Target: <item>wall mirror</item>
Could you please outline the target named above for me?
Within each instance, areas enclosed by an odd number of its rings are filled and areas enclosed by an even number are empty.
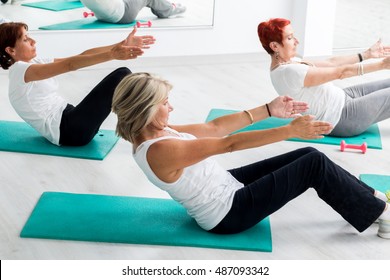
[[[80,29],[89,31],[92,29],[77,28],[73,28],[72,25],[62,24],[77,21],[84,21],[89,22],[93,20],[89,9],[83,6],[79,0],[53,0],[49,1],[41,0],[1,0],[4,4],[0,2],[0,20],[15,21],[21,21],[27,23],[30,31],[41,30],[46,29],[44,27],[57,25],[55,30],[75,30]],[[137,16],[137,20],[144,22],[150,21],[152,25],[150,28],[193,28],[212,27],[214,22],[214,0],[178,0],[174,2],[180,3],[187,8],[185,13],[165,19],[159,19],[151,12],[149,8],[143,8]],[[69,9],[61,10],[62,4],[70,6],[70,1],[73,6]],[[85,18],[84,12],[88,13]],[[116,28],[114,25],[109,28]],[[64,26],[62,29],[58,25]],[[41,6],[39,7],[30,7],[32,6]]]

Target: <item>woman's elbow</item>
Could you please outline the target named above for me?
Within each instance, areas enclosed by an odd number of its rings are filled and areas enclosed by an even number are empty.
[[[336,74],[338,78],[336,79],[343,79],[351,77],[355,75],[356,75],[356,68],[353,66],[347,65],[349,66],[345,66],[338,69],[340,70],[335,73]]]
[[[338,78],[336,78],[340,80],[351,77],[352,75],[353,77],[353,73],[350,71],[343,71],[338,74]]]
[[[225,135],[227,134],[223,133],[223,129],[218,124],[216,121],[212,121],[208,123],[207,130],[210,132],[207,134],[217,137],[222,137],[227,136]]]
[[[78,70],[79,68],[75,63],[69,62],[68,64],[67,62],[65,69],[64,68],[65,72],[69,72]]]

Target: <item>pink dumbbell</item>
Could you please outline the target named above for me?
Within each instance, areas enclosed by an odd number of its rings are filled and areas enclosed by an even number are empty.
[[[139,27],[144,27],[142,26],[146,27],[150,27],[152,26],[152,22],[150,21],[146,21],[148,22],[143,23],[139,21],[137,21],[136,25],[139,29]]]
[[[84,19],[85,18],[87,18],[89,16],[94,16],[94,12],[83,12]]]
[[[346,144],[346,143],[343,139],[340,144],[340,149],[342,152],[347,148],[361,150],[363,154],[367,151],[367,143],[365,142],[361,145]]]

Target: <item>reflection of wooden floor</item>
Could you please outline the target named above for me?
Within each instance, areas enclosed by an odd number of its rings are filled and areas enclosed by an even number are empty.
[[[19,21],[26,22],[29,26],[30,30],[36,30],[41,26],[43,26],[65,22],[83,19],[83,11],[90,11],[86,8],[83,8],[58,12],[22,6],[21,3],[32,2],[37,2],[37,0],[33,1],[20,1],[13,4],[0,5],[0,18],[4,18],[13,21]],[[184,27],[188,26],[192,27],[201,26],[209,26],[213,24],[213,0],[198,0],[194,1],[188,0],[180,0],[178,1],[187,7],[187,11],[180,15],[167,19],[159,19],[151,13],[149,8],[145,8],[138,14],[138,19],[147,20],[151,20],[154,27]]]

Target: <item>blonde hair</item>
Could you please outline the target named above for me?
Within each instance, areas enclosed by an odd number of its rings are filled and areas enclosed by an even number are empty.
[[[112,103],[112,111],[117,115],[118,119],[116,130],[117,135],[130,142],[134,143],[136,137],[140,134],[141,130],[151,122],[157,110],[157,105],[167,98],[169,92],[172,88],[172,86],[169,82],[149,73],[135,73],[127,76],[119,83],[115,90]]]

